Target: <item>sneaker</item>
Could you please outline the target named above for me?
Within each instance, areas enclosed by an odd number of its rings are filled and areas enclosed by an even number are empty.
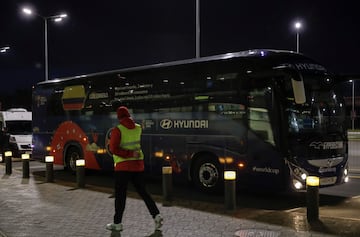
[[[155,230],[160,230],[161,226],[162,228],[163,222],[163,217],[159,214],[157,214],[154,219],[155,223]]]
[[[122,224],[121,223],[117,224],[111,223],[109,224],[107,224],[106,227],[107,230],[115,231],[119,231],[119,232],[123,230]]]

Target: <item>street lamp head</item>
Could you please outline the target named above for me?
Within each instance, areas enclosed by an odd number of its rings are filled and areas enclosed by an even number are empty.
[[[26,7],[22,9],[22,12],[26,14],[27,15],[32,15],[33,13],[33,11],[29,8]]]
[[[56,15],[47,16],[43,16],[39,14],[38,13],[33,11],[30,7],[24,7],[23,9],[22,7],[22,12],[27,15],[35,15],[40,17],[44,19],[45,20],[52,20],[56,22],[62,21],[62,19],[67,17],[67,14],[63,13]]]
[[[294,26],[296,30],[299,30],[302,26],[301,22],[295,22]]]
[[[0,53],[5,53],[11,48],[7,46],[5,47],[1,47],[0,49]]]
[[[43,16],[37,13],[38,12],[34,12],[28,7],[24,7],[23,9],[22,7],[22,12],[27,15],[31,15],[33,14],[41,18],[43,18],[42,19],[44,23],[44,41],[45,43],[44,48],[45,68],[45,81],[49,80],[48,79],[49,74],[48,71],[48,42],[47,29],[48,21],[60,22],[62,19],[67,17],[67,14],[62,13],[57,15],[45,16]]]
[[[49,17],[47,17],[53,19],[53,21],[58,22],[62,21],[63,19],[67,17],[67,14],[59,14],[61,15],[57,15]]]

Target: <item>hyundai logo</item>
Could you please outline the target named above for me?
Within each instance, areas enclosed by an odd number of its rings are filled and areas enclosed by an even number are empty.
[[[171,129],[173,125],[173,124],[172,120],[168,119],[164,119],[160,121],[160,124],[161,128],[166,129]]]

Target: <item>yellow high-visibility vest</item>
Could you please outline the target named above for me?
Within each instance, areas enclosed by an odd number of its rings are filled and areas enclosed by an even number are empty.
[[[121,141],[119,145],[122,149],[129,150],[137,151],[141,154],[140,155],[139,157],[128,157],[126,158],[118,156],[114,154],[113,153],[114,167],[118,163],[125,161],[134,160],[143,160],[144,158],[143,152],[142,152],[140,143],[142,130],[140,125],[139,124],[135,124],[135,128],[133,129],[129,129],[124,126],[120,124],[116,127],[120,130],[121,134]]]

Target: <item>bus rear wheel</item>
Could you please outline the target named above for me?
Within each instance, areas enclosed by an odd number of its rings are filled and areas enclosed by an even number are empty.
[[[214,157],[203,156],[201,157],[195,161],[193,168],[192,176],[193,182],[197,188],[198,188],[202,191],[209,192],[216,192],[220,191],[223,184],[223,180],[222,178],[220,165]]]
[[[81,159],[81,153],[79,149],[75,147],[72,147],[67,150],[65,159],[66,165],[66,169],[70,172],[75,173],[76,171],[76,160]]]

